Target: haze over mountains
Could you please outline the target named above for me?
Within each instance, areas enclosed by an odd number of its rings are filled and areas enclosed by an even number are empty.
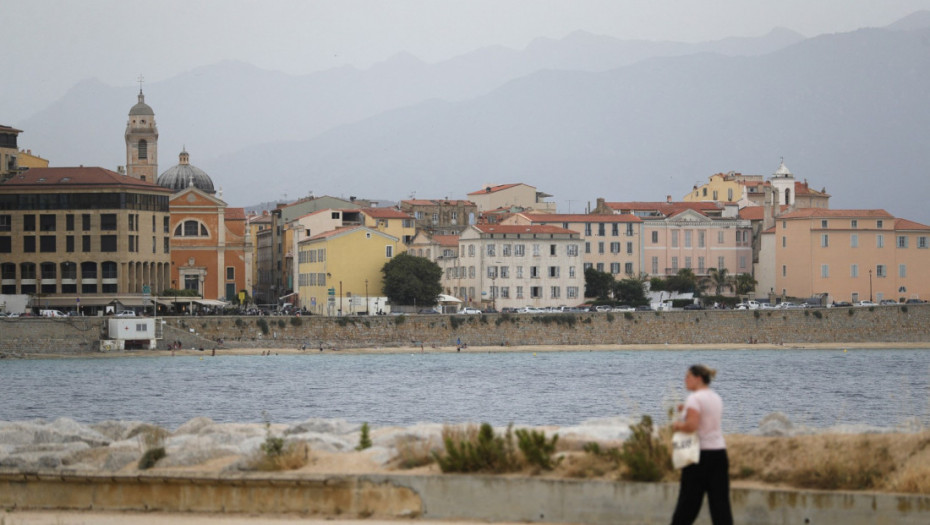
[[[891,26],[809,38],[781,29],[756,39],[728,39],[702,44],[625,41],[578,32],[562,40],[540,39],[521,51],[490,47],[433,65],[403,54],[367,70],[344,68],[295,77],[229,61],[196,69],[163,82],[144,85],[146,101],[155,111],[159,129],[159,171],[175,165],[182,145],[191,153],[191,162],[209,173],[229,204],[243,206],[288,195],[291,200],[309,192],[397,201],[415,192],[421,198],[460,198],[488,183],[525,182],[553,195],[561,212],[580,212],[598,197],[616,200],[680,199],[693,185],[722,170],[770,175],[783,157],[798,179],[831,193],[833,208],[884,208],[894,214],[930,225],[930,193],[928,131],[930,127],[930,12],[919,12]],[[7,123],[25,131],[18,142],[59,166],[83,164],[112,168],[125,163],[123,136],[127,111],[134,104],[137,88],[113,87],[89,79],[73,87],[64,97],[24,121]]]

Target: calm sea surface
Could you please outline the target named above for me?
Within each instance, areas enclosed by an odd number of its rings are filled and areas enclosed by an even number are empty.
[[[714,386],[725,400],[725,432],[752,432],[766,415],[781,411],[795,424],[819,429],[840,426],[893,428],[917,424],[930,427],[930,349],[922,350],[778,350],[562,352],[532,353],[351,355],[309,353],[304,355],[25,360],[0,360],[0,420],[52,419],[64,416],[88,423],[110,420],[141,420],[173,428],[196,416],[206,416],[220,422],[262,422],[264,412],[275,423],[301,421],[312,417],[337,418],[376,425],[408,425],[419,422],[489,422],[496,425],[572,425],[600,417],[650,415],[663,422],[667,408],[684,399],[683,376],[688,365],[702,362],[719,370]]]

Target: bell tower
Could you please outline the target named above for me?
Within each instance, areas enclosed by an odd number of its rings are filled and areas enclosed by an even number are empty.
[[[144,102],[144,95],[141,88],[141,78],[137,104],[130,109],[125,133],[126,151],[126,174],[132,177],[155,183],[158,175],[157,162],[157,146],[158,134],[153,109]]]

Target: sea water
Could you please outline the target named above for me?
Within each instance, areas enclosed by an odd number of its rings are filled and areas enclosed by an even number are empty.
[[[728,433],[753,432],[768,414],[783,413],[795,426],[813,429],[846,429],[856,431],[910,429],[930,426],[930,350],[707,350],[425,353],[399,354],[345,354],[315,351],[294,355],[139,357],[92,359],[0,360],[0,420],[11,421],[68,417],[87,423],[109,420],[140,420],[173,428],[194,417],[205,416],[219,422],[292,422],[315,418],[340,419],[377,426],[440,423],[487,422],[497,425],[574,425],[598,418],[624,416],[634,421],[645,414],[665,423],[668,410],[684,400],[683,375],[690,364],[703,363],[719,370],[712,387],[725,399],[724,429]]]

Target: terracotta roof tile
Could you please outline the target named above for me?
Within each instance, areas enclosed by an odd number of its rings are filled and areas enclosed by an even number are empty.
[[[484,233],[526,234],[557,234],[570,234],[577,235],[577,232],[559,227],[548,225],[510,225],[488,224],[483,224],[473,226]]]
[[[459,235],[435,235],[431,237],[435,243],[441,246],[452,247],[457,247],[459,243]]]
[[[228,220],[245,220],[246,217],[244,208],[231,208],[227,207],[225,211],[225,218]]]
[[[514,183],[512,184],[506,184],[494,186],[490,186],[467,194],[469,195],[480,195],[484,194],[493,193],[514,187],[524,183]]]
[[[785,214],[779,216],[778,219],[815,218],[874,218],[893,219],[894,217],[886,211],[881,209],[834,209],[812,208],[804,208]]]
[[[556,222],[563,223],[583,222],[598,223],[602,222],[607,223],[621,222],[619,223],[634,222],[643,222],[640,218],[634,215],[626,214],[609,214],[605,215],[597,214],[556,214],[534,213],[522,213],[520,215],[535,223],[552,223]]]
[[[384,219],[396,218],[401,219],[414,219],[410,215],[401,211],[391,208],[364,208],[357,210],[352,211],[358,211],[370,217]]]
[[[930,226],[925,225],[912,221],[905,219],[899,219],[901,218],[895,220],[895,230],[930,230]]]
[[[55,167],[53,168],[33,168],[11,178],[4,184],[0,185],[0,189],[11,189],[15,191],[69,187],[81,188],[118,187],[126,187],[168,193],[174,193],[171,189],[161,187],[152,182],[142,180],[98,167]]]

